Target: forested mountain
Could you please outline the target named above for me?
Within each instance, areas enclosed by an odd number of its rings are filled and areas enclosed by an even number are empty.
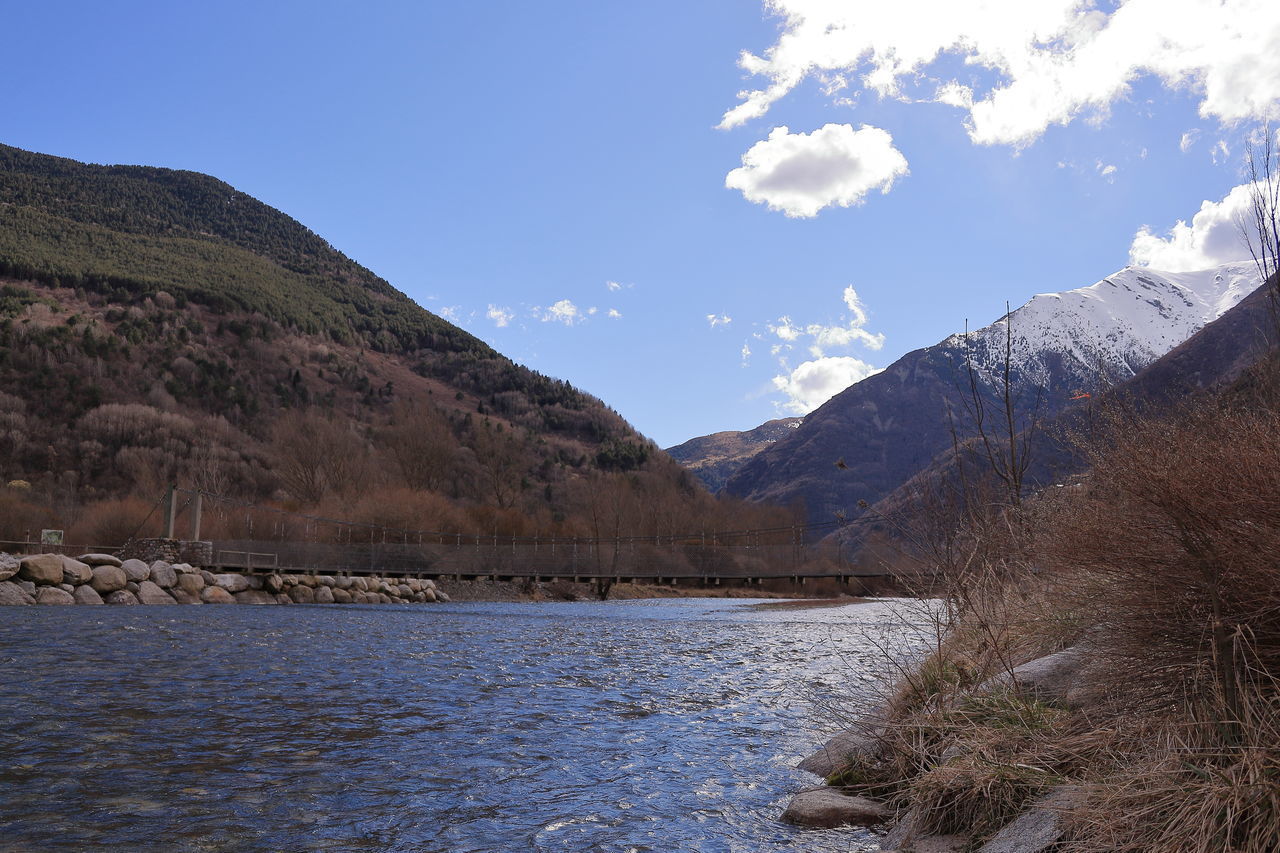
[[[637,532],[715,514],[718,506],[686,473],[600,401],[567,384],[515,364],[475,337],[430,313],[295,220],[214,178],[197,173],[139,166],[97,166],[0,146],[0,480],[9,483],[0,502],[0,539],[52,522],[100,538],[130,500],[148,502],[170,480],[259,501],[324,509],[339,517],[367,516],[414,528],[522,531],[526,528],[590,528],[587,491],[613,490],[646,511],[627,512],[624,524]]]

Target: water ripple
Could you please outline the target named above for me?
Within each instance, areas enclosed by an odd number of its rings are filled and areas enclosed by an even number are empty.
[[[893,603],[786,612],[747,610],[739,601],[674,601],[521,605],[464,603],[422,608],[5,608],[0,638],[6,664],[0,684],[0,711],[10,723],[0,743],[0,850],[76,850],[100,846],[141,851],[278,850],[423,851],[494,853],[513,851],[849,851],[876,847],[868,832],[853,829],[807,834],[776,821],[789,792],[812,782],[791,765],[823,738],[814,715],[813,696],[866,688],[878,677],[882,648],[911,646],[918,635]]]

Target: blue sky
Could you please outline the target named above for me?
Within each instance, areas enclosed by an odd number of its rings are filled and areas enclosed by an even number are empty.
[[[76,3],[8,3],[4,143],[98,163],[142,163],[209,172],[295,217],[433,311],[444,314],[518,361],[595,393],[663,446],[810,408],[843,383],[971,324],[982,325],[1036,293],[1088,285],[1137,258],[1159,268],[1203,266],[1241,256],[1228,234],[1226,194],[1240,183],[1241,146],[1280,97],[1280,15],[1269,3],[1138,0],[1119,5],[993,0],[985,4],[853,3],[822,0],[445,4],[432,2]]]

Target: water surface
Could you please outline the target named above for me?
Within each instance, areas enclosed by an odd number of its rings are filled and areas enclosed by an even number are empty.
[[[913,615],[895,602],[800,610],[752,610],[739,600],[663,600],[564,604],[463,603],[414,607],[264,607],[2,608],[0,618],[0,707],[7,723],[0,744],[0,850],[77,850],[100,846],[139,851],[274,850],[435,851],[842,851],[876,849],[865,830],[803,831],[777,822],[790,793],[817,781],[792,767],[831,732],[814,700],[869,688],[883,671],[883,650],[914,643]]]

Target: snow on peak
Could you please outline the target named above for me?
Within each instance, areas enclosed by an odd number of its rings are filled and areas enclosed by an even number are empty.
[[[1081,378],[1102,376],[1113,382],[1127,379],[1218,318],[1260,285],[1261,278],[1252,262],[1236,262],[1196,272],[1174,273],[1129,266],[1089,286],[1063,292],[1038,295],[1011,313],[1013,363],[1027,380],[1047,385],[1054,371],[1051,362]],[[1006,331],[1004,318],[969,335],[980,371],[990,374],[1003,363]],[[965,335],[954,335],[945,342],[960,349],[965,345]]]

